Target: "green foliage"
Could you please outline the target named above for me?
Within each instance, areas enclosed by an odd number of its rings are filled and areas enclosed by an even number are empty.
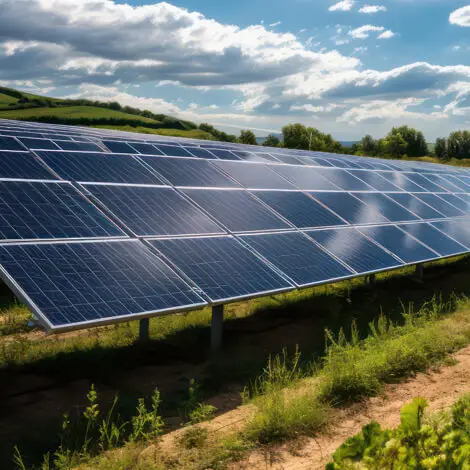
[[[470,393],[457,401],[452,408],[452,412],[444,415],[440,419],[426,423],[423,419],[427,401],[419,397],[403,407],[400,414],[401,418],[400,426],[393,430],[382,430],[378,423],[373,422],[363,427],[361,433],[347,440],[333,455],[333,461],[326,466],[327,470],[352,469],[377,469],[387,468],[399,470],[444,469],[470,469]]]
[[[228,134],[222,131],[217,130],[215,127],[207,123],[202,123],[199,125],[199,129],[212,135],[215,139],[215,140],[223,142],[230,142],[234,143],[238,141],[237,140],[236,136]]]
[[[310,150],[336,152],[340,152],[342,148],[341,144],[333,139],[330,134],[325,134],[314,128],[309,127],[307,128],[301,124],[296,123],[285,126],[282,130],[283,136],[283,144],[286,148]]]
[[[184,432],[179,440],[179,444],[186,449],[200,449],[205,445],[208,438],[208,433],[207,429],[200,426],[192,426],[184,431]]]
[[[161,403],[160,392],[155,388],[152,398],[152,405],[150,411],[146,408],[144,399],[142,398],[138,399],[137,414],[131,419],[132,431],[128,439],[132,442],[155,439],[161,435],[164,424],[163,420],[159,414],[159,408]]]
[[[196,424],[212,419],[217,409],[215,406],[209,404],[199,403],[193,410],[189,412],[189,420],[190,424]]]
[[[238,139],[238,142],[243,144],[252,145],[257,145],[256,137],[254,133],[250,130],[242,130]]]
[[[464,159],[470,158],[470,131],[462,131],[452,132],[449,137],[447,143],[448,154],[449,158]]]
[[[441,160],[446,160],[448,157],[447,144],[447,140],[444,138],[437,138],[436,141],[434,152],[437,158]]]
[[[264,142],[262,144],[263,146],[270,147],[279,147],[281,146],[281,142],[279,138],[274,135],[270,134],[271,135],[268,135]]]

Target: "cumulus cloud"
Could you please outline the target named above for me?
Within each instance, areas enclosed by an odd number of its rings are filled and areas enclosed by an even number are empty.
[[[397,35],[397,34],[390,30],[386,30],[378,36],[378,39],[390,39]]]
[[[350,31],[349,34],[355,39],[365,39],[369,37],[370,33],[375,32],[381,32],[385,30],[385,28],[381,26],[365,25],[362,26],[357,28]]]
[[[384,6],[380,5],[365,5],[359,9],[360,14],[361,13],[368,14],[375,14],[379,12],[386,12],[387,10],[388,9]]]
[[[328,11],[349,11],[352,9],[355,2],[354,0],[343,0],[329,7]]]
[[[470,5],[466,6],[458,9],[451,13],[450,17],[449,18],[450,23],[458,26],[465,27],[470,27]]]

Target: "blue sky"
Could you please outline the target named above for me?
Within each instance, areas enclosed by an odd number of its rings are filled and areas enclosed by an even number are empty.
[[[394,125],[408,124],[423,130],[429,141],[457,129],[470,128],[470,0],[239,0],[232,2],[209,0],[176,0],[171,2],[92,0],[0,0],[0,84],[55,96],[112,100],[201,122],[210,122],[231,133],[238,133],[240,128],[252,128],[259,135],[277,131],[290,122],[299,122],[316,127],[342,140],[355,140],[368,133],[380,138]]]

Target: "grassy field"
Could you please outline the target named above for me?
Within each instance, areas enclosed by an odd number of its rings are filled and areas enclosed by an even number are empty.
[[[204,131],[197,129],[184,130],[176,129],[167,129],[165,128],[155,129],[143,127],[121,126],[98,125],[92,127],[99,128],[117,130],[129,132],[135,132],[144,134],[165,135],[163,136],[180,137],[197,139],[208,140],[213,140],[214,138],[212,135]]]
[[[3,107],[8,107],[8,105],[15,103],[18,101],[17,98],[1,93],[0,94],[0,109]]]

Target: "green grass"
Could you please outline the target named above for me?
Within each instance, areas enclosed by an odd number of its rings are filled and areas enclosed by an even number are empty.
[[[80,118],[101,119],[126,119],[134,121],[138,120],[143,122],[147,122],[153,124],[158,124],[158,121],[141,116],[137,116],[110,109],[90,106],[68,106],[66,107],[60,107],[52,108],[48,107],[42,108],[18,109],[19,110],[0,111],[0,117],[6,119],[15,119],[34,120],[37,118],[52,116],[64,119]]]
[[[17,98],[1,93],[0,94],[0,107],[3,107],[8,108],[8,105],[16,103],[18,101]]]
[[[158,129],[148,128],[140,126],[135,127],[131,126],[121,126],[101,125],[97,125],[93,128],[98,128],[116,130],[138,133],[147,134],[162,135],[176,137],[190,138],[206,140],[213,140],[214,138],[212,135],[204,131],[197,129],[184,130],[180,129],[170,129],[162,128]]]

